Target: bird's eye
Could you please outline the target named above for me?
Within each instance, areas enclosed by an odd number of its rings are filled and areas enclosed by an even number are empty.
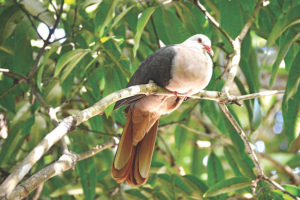
[[[200,38],[198,38],[198,43],[202,43],[202,39]]]

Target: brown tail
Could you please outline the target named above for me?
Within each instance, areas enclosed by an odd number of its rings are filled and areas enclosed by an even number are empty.
[[[126,180],[128,184],[136,185],[140,185],[144,184],[147,180],[149,176],[150,167],[157,133],[158,121],[157,119],[153,125],[145,135],[143,139],[135,145],[133,140],[134,138],[134,130],[133,126],[132,113],[131,109],[129,109],[127,117],[127,121],[125,126],[123,132],[113,163],[111,172],[114,179],[118,182],[122,182]]]

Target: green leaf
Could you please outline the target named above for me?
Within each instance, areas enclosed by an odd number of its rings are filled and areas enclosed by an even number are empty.
[[[21,2],[24,6],[24,7],[28,13],[29,12],[32,16],[38,16],[38,18],[49,26],[53,26],[54,24],[54,19],[52,15],[51,17],[51,13],[47,10],[47,8],[42,2],[34,0],[24,0]]]
[[[300,107],[300,70],[299,66],[300,60],[300,51],[299,51],[293,63],[289,72],[284,98],[282,104],[283,114],[285,129],[285,133],[289,143],[293,141],[296,137],[299,131],[300,130],[296,130],[300,127],[298,125],[300,121],[299,113]]]
[[[293,29],[290,29],[287,34],[284,38],[284,40],[282,43],[282,45],[280,45],[279,52],[275,61],[272,67],[272,73],[270,81],[270,87],[272,87],[274,83],[274,81],[278,71],[280,63],[281,63],[290,47],[294,42],[296,39],[300,37],[300,33],[297,31]]]
[[[63,82],[69,74],[76,66],[81,59],[88,53],[91,51],[88,49],[75,49],[77,50],[70,51],[65,54],[59,58],[54,74],[54,77],[57,77],[61,72],[60,79]],[[63,68],[65,70],[62,72]]]
[[[192,190],[188,186],[182,177],[177,175],[161,174],[160,173],[157,177],[159,181],[160,184],[168,189],[170,193],[173,193],[173,195],[178,194],[184,195],[185,196],[189,196],[192,194]]]
[[[93,156],[92,158],[87,159],[79,162],[76,166],[77,171],[80,179],[84,194],[85,199],[87,200],[91,200],[95,199],[95,191],[97,179],[96,172],[96,168]]]
[[[136,189],[132,189],[130,190],[126,190],[125,193],[128,199],[139,200],[147,200],[148,198],[144,195],[142,194],[140,190]]]
[[[137,50],[139,48],[140,40],[142,34],[144,30],[144,28],[149,20],[154,11],[155,11],[156,7],[150,7],[146,9],[142,12],[142,14],[140,18],[139,18],[136,30],[136,33],[134,39],[134,41],[133,52],[135,58]]]
[[[253,111],[253,107],[252,109],[251,102],[253,101],[249,100],[245,100],[247,101],[244,101],[244,103],[246,106],[247,111],[248,115],[249,123],[250,124],[252,123]],[[248,92],[246,90],[244,85],[241,80],[237,77],[235,77],[234,81],[238,88],[241,94],[244,95],[248,94]]]
[[[103,0],[99,5],[96,12],[95,24],[95,28],[96,32],[100,38],[103,36],[105,28],[109,25],[114,17],[114,15],[115,7],[118,1],[116,0]]]
[[[209,156],[207,167],[208,181],[208,185],[211,186],[219,182],[224,179],[225,179],[224,171],[222,165],[221,161],[220,160],[213,151]]]
[[[240,1],[238,0],[232,0],[230,1],[220,1],[218,5],[219,5],[219,9],[221,16],[220,15],[221,23],[221,27],[223,27],[228,34],[233,38],[235,38],[240,32],[243,26],[243,13],[240,5]]]
[[[240,171],[238,165],[239,167],[239,163],[236,161],[235,157],[236,155],[231,152],[230,151],[229,147],[228,145],[224,147],[223,150],[225,156],[229,164],[233,170],[235,175],[237,176],[241,176],[242,175]]]
[[[252,41],[250,34],[247,34],[242,44],[241,55],[240,67],[246,79],[249,90],[250,93],[259,92],[259,82],[260,84],[259,75],[259,71],[257,63],[257,57],[256,55],[257,53],[251,45]]]
[[[186,39],[191,35],[186,29],[183,24],[178,17],[177,13],[170,9],[163,9],[163,7],[159,7],[155,12],[153,15],[154,23],[158,37],[163,43],[167,45],[174,44],[182,42]]]
[[[130,10],[136,6],[137,5],[132,5],[130,6],[120,13],[115,19],[112,25],[112,28],[116,26],[122,19]]]
[[[1,98],[0,99],[0,108],[6,111],[6,112],[9,111],[14,113],[16,112],[15,107],[15,102],[14,97],[12,93],[7,93],[6,95]],[[10,79],[4,76],[2,80],[0,80],[0,96],[6,92],[8,88],[14,87],[13,86],[13,80]]]
[[[12,5],[14,6],[9,6],[4,9],[0,15],[0,20],[1,18],[0,25],[0,44],[3,44],[6,39],[11,36],[11,35],[15,29],[17,24],[18,24],[23,17],[22,12],[21,14],[19,7],[16,5]],[[3,48],[5,47],[1,47]],[[1,49],[3,50],[5,49]]]
[[[201,199],[203,194],[207,191],[208,188],[205,183],[196,177],[192,175],[185,175],[184,177],[183,175],[183,180],[193,192],[193,196],[194,196]]]
[[[14,62],[12,70],[17,73],[19,73],[25,75],[30,71],[33,64],[33,49],[31,45],[29,36],[30,34],[30,24],[24,23],[19,23],[16,28],[14,35],[15,39],[14,40],[15,45],[14,46],[14,55],[13,62]],[[22,47],[21,49],[19,48]]]
[[[254,99],[253,111],[253,115],[251,123],[252,123],[253,130],[256,130],[259,126],[261,123],[262,119],[262,115],[260,105],[258,99]]]
[[[248,160],[249,158],[245,152],[239,152],[234,146],[230,145],[226,145],[224,148],[224,153],[227,159],[228,157],[230,158],[226,160],[228,160],[230,165],[233,169],[236,174],[237,175],[241,173],[242,173],[243,176],[246,176],[253,179],[255,178],[255,175],[252,168],[254,167],[250,164]],[[238,167],[238,169],[235,168]]]
[[[182,153],[182,145],[183,147],[185,143],[187,138],[187,134],[186,131],[188,131],[180,126],[176,126],[175,133],[174,131],[175,141],[175,147],[177,151],[178,149],[178,152],[179,156],[181,151]]]
[[[174,183],[177,188],[181,189],[182,192],[187,195],[191,195],[192,191],[184,181],[183,181],[181,176],[178,176],[174,175]]]
[[[204,195],[204,197],[213,197],[221,194],[230,192],[241,189],[251,186],[251,179],[250,179],[246,177],[235,177],[233,178],[227,179],[219,182],[214,185],[208,189]]]
[[[293,185],[291,185],[285,184],[287,185],[283,185],[284,189],[297,197],[300,197],[300,188]]]
[[[299,5],[289,9],[285,12],[281,14],[273,28],[267,40],[267,45],[270,46],[274,44],[278,37],[280,37],[285,30],[289,27],[295,24],[300,23],[300,14],[299,9],[300,11],[300,5]]]

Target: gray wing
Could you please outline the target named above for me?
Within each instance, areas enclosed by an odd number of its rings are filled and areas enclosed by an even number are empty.
[[[174,58],[176,56],[176,52],[172,44],[171,46],[167,46],[160,49],[156,51],[151,55],[145,59],[137,70],[133,75],[127,85],[127,87],[135,85],[146,84],[151,80],[160,86],[164,87],[168,85],[171,78],[171,70]],[[114,110],[124,105],[127,105],[135,102],[144,97],[146,95],[134,95],[136,96],[129,97],[118,101],[115,105]]]

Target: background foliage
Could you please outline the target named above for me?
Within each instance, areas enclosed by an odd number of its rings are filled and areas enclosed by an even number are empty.
[[[211,38],[214,52],[214,75],[207,89],[221,91],[224,81],[218,79],[226,65],[226,57],[232,50],[226,38],[210,24],[199,8],[190,1],[176,1],[90,0],[86,1],[70,0],[36,1],[32,0],[14,1],[0,0],[0,134],[0,181],[2,182],[16,164],[23,159],[34,146],[51,130],[55,127],[49,116],[49,107],[62,107],[58,115],[59,119],[86,108],[108,94],[126,87],[126,83],[142,61],[162,45],[180,43],[193,34],[203,33]],[[78,163],[75,170],[70,170],[49,180],[44,185],[40,198],[79,199],[148,199],[201,199],[204,193],[212,199],[243,198],[251,198],[250,188],[251,180],[255,179],[254,165],[245,150],[243,142],[215,102],[204,100],[188,100],[176,111],[169,115],[162,117],[149,180],[147,184],[138,188],[133,188],[125,184],[116,184],[109,175],[115,149],[106,150],[91,158]],[[245,131],[259,153],[259,160],[266,174],[281,184],[292,194],[300,196],[299,182],[300,164],[299,108],[300,102],[300,42],[299,38],[300,24],[300,0],[273,0],[262,9],[242,44],[242,54],[239,72],[231,89],[232,94],[248,94],[270,89],[285,89],[285,95],[268,97],[245,101],[242,107],[229,106],[231,112]],[[104,142],[117,133],[121,133],[125,120],[122,110],[113,111],[111,105],[102,116],[97,116],[82,124],[66,137],[69,150],[76,152],[82,152]],[[221,27],[233,38],[237,36],[254,9],[257,1],[219,0],[200,1],[220,23]],[[254,198],[263,199],[288,199],[288,196],[260,181]],[[32,169],[31,174],[55,161],[62,153],[61,145],[57,144]],[[289,168],[289,172],[282,169]]]

